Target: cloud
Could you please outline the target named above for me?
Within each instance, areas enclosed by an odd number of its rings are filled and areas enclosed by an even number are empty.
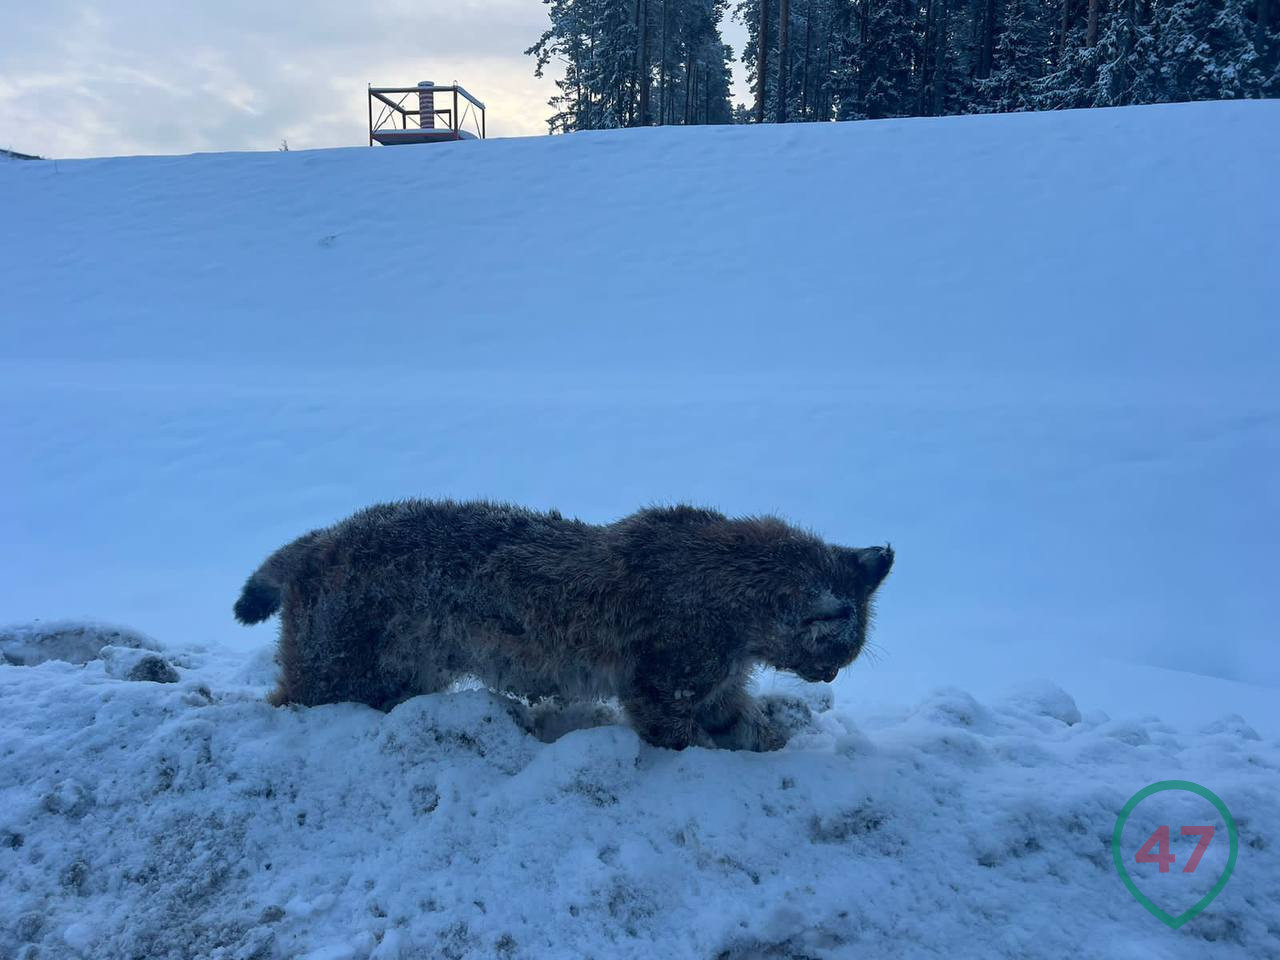
[[[303,4],[266,0],[203,0],[182,4],[137,0],[74,2],[51,0],[9,17],[0,40],[0,145],[53,157],[275,148],[285,138],[294,149],[366,143],[365,84],[410,85],[424,79],[462,83],[487,105],[490,136],[545,134],[546,100],[555,92],[551,79],[535,80],[532,60],[522,54],[546,26],[545,8],[534,0],[490,0],[486,3],[394,0],[369,6],[325,0]]]

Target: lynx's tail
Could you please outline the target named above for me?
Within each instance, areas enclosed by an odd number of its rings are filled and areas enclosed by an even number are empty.
[[[319,536],[320,531],[313,531],[276,551],[248,578],[234,607],[234,613],[237,620],[246,625],[255,624],[266,620],[280,608],[282,597],[282,588],[297,570]]]

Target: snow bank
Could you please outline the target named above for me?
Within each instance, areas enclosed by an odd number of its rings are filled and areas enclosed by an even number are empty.
[[[355,705],[275,710],[262,702],[267,677],[225,656],[189,652],[178,684],[130,682],[107,677],[100,661],[0,667],[0,871],[5,901],[0,956],[38,957],[261,958],[527,957],[832,958],[853,956],[1116,957],[1279,956],[1280,865],[1273,854],[1280,823],[1280,750],[1232,717],[1198,733],[1179,732],[1152,718],[1125,722],[1078,710],[1068,694],[1050,686],[1024,689],[984,705],[958,689],[940,689],[910,709],[858,722],[842,710],[826,710],[781,753],[762,755],[692,749],[679,753],[650,748],[622,725],[575,730],[548,744],[525,732],[519,704],[477,690],[415,698],[386,715]],[[1175,776],[1211,782],[1239,821],[1241,854],[1234,878],[1207,913],[1176,933],[1161,926],[1124,893],[1111,862],[1110,840],[1117,813],[1137,785]],[[1199,871],[1206,888],[1220,872],[1226,847],[1211,847]],[[1146,837],[1159,810],[1128,828]]]

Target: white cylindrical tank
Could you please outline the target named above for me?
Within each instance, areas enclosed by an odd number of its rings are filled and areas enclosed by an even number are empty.
[[[426,129],[434,128],[434,84],[430,81],[422,81],[418,83],[419,90],[418,94],[420,115],[419,114],[420,127]]]

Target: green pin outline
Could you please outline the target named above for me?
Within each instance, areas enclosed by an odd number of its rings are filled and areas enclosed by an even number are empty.
[[[1223,801],[1214,793],[1201,785],[1186,780],[1166,780],[1154,783],[1137,792],[1126,802],[1117,819],[1112,837],[1112,855],[1118,872],[1127,889],[1143,907],[1172,929],[1177,929],[1204,910],[1222,890],[1232,874],[1238,853],[1238,834],[1235,822]],[[1190,908],[1175,917],[1158,907],[1137,888],[1126,867],[1121,847],[1121,835],[1128,818],[1137,805],[1151,795],[1169,790],[1180,790],[1193,793],[1209,801],[1222,817],[1227,826],[1230,846],[1229,858],[1222,874],[1211,890]]]

